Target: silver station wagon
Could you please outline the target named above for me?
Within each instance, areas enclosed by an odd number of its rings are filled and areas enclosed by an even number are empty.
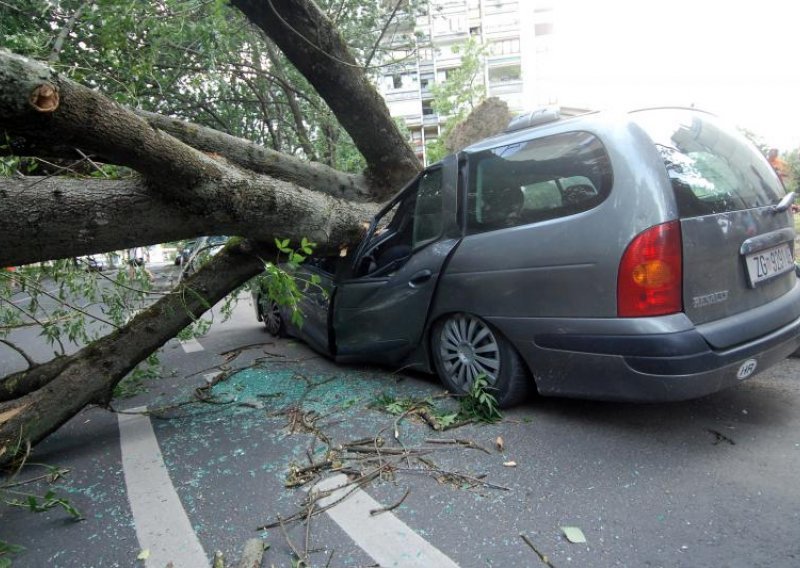
[[[631,401],[666,401],[698,397],[735,385],[785,358],[800,346],[800,288],[795,273],[792,204],[794,198],[753,145],[713,115],[687,109],[651,109],[622,114],[596,113],[565,119],[548,112],[535,112],[513,121],[506,133],[483,141],[424,170],[378,214],[354,255],[346,259],[317,259],[299,268],[298,279],[318,277],[321,285],[308,287],[299,307],[305,317],[302,327],[291,326],[286,311],[262,294],[256,303],[258,316],[273,334],[288,332],[338,361],[367,361],[437,373],[448,390],[465,393],[477,377],[486,377],[502,407],[512,405],[534,390],[543,395]]]

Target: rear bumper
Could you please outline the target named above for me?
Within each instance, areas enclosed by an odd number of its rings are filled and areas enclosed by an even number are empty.
[[[779,328],[748,342],[723,350],[712,349],[696,329],[673,333],[627,336],[601,335],[545,334],[536,336],[535,341],[517,345],[535,374],[538,389],[542,394],[596,399],[642,401],[666,401],[690,399],[706,395],[741,383],[740,371],[745,363],[755,361],[755,371],[744,379],[766,369],[783,359],[800,347],[800,317]]]

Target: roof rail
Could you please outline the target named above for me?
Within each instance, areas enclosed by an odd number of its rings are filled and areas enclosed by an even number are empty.
[[[509,123],[504,132],[508,133],[526,128],[559,120],[561,116],[559,107],[551,106],[546,106],[534,110],[514,117]]]

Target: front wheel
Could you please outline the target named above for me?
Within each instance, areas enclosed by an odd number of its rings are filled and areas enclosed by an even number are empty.
[[[285,337],[285,325],[281,314],[279,305],[273,300],[268,298],[259,300],[262,319],[268,332],[275,337]]]
[[[522,401],[530,389],[532,383],[524,363],[514,348],[508,341],[481,319],[470,314],[458,313],[443,318],[437,322],[433,329],[431,341],[432,354],[438,375],[447,389],[458,394],[467,394],[477,377],[483,376],[489,385],[489,389],[501,408],[506,408]]]

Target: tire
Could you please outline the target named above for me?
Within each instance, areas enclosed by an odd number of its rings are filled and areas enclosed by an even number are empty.
[[[438,320],[433,328],[431,338],[431,349],[437,373],[447,389],[458,394],[468,393],[476,377],[481,374],[485,375],[491,390],[501,408],[508,408],[522,401],[530,393],[533,382],[523,361],[510,342],[483,320],[474,315],[463,313],[455,313]]]
[[[260,313],[265,326],[268,332],[275,337],[285,337],[286,333],[285,324],[278,305],[274,300],[259,298]]]

